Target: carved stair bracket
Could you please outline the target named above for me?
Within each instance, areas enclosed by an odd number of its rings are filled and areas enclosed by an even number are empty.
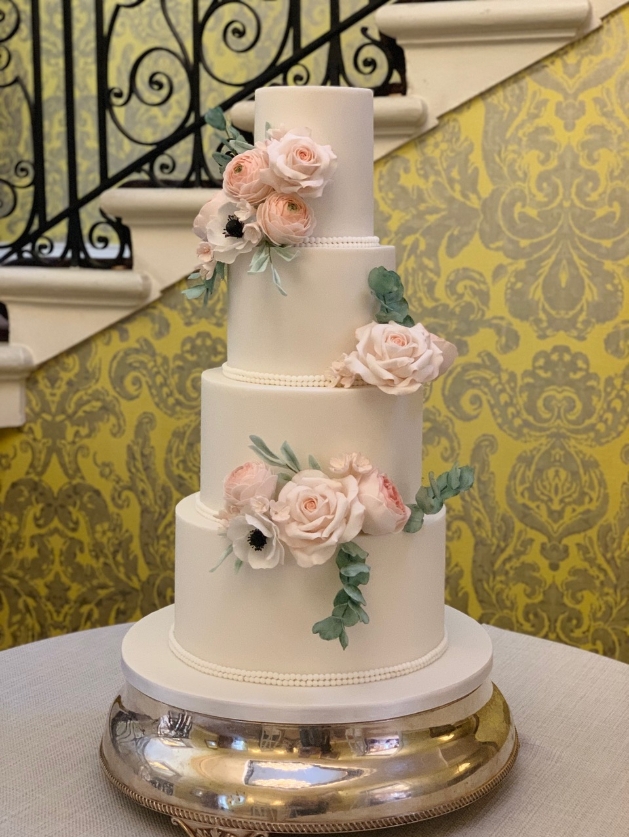
[[[188,837],[270,837],[269,832],[259,831],[250,831],[233,828],[228,828],[216,826],[200,826],[197,824],[186,822],[173,816],[172,820],[173,824],[180,826]]]

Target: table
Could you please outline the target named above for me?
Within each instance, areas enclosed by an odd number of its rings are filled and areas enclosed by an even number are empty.
[[[496,791],[469,807],[442,818],[382,832],[369,832],[375,837],[541,837],[629,837],[629,665],[555,643],[488,627],[496,651],[493,678],[511,705],[521,739],[521,751],[514,770]],[[120,686],[119,647],[127,626],[114,626],[46,640],[0,653],[0,837],[179,837],[180,833],[166,818],[134,805],[111,787],[99,770],[98,747],[109,706]]]

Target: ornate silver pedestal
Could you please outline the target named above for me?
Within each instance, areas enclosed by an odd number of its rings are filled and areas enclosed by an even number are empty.
[[[518,752],[518,738],[506,703],[499,690],[488,681],[471,694],[436,709],[382,721],[301,725],[227,719],[182,710],[149,697],[128,684],[112,706],[101,750],[102,763],[110,782],[134,801],[171,817],[191,837],[280,833],[337,833],[389,827],[431,818],[465,806],[492,790],[509,773]]]

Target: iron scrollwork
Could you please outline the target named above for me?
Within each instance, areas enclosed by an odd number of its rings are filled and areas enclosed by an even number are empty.
[[[364,6],[352,15],[352,25],[341,19],[340,0],[328,0],[326,19],[323,4],[317,4],[318,20],[313,20],[313,6],[303,0],[212,0],[204,7],[200,0],[183,5],[160,0],[158,16],[147,0],[125,0],[111,6],[95,0],[90,16],[79,19],[71,0],[58,0],[62,23],[65,122],[63,160],[52,159],[44,112],[47,93],[43,83],[42,38],[39,0],[31,0],[30,16],[21,13],[15,0],[0,0],[0,104],[11,104],[12,120],[23,118],[22,130],[12,128],[16,146],[29,149],[0,170],[0,262],[56,266],[129,267],[132,261],[130,234],[122,222],[98,210],[95,200],[103,191],[119,183],[149,188],[217,186],[219,176],[212,160],[212,136],[203,130],[203,113],[215,100],[246,98],[258,83],[368,86],[378,95],[405,92],[404,55],[392,40],[379,35],[364,19],[386,0],[364,0]],[[11,55],[10,41],[27,38],[30,42],[30,66],[22,67]],[[78,82],[88,73],[96,79],[96,95],[89,108],[79,99]],[[88,167],[99,175],[97,185],[81,196],[81,171]],[[77,53],[77,41],[89,26],[95,50]],[[53,216],[52,207],[59,202],[59,194],[51,195],[51,186],[66,194],[65,209]],[[58,172],[66,179],[61,186]]]

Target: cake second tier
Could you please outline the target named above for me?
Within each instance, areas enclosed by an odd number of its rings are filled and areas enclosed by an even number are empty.
[[[299,246],[295,259],[288,263],[274,257],[287,296],[282,296],[273,288],[268,270],[261,274],[248,274],[250,258],[246,256],[239,257],[230,269],[228,343],[226,374],[241,380],[264,383],[280,376],[310,378],[309,385],[320,383],[332,363],[356,347],[355,330],[373,320],[375,304],[367,282],[370,271],[378,266],[395,269],[395,251],[392,246]]]
[[[422,478],[422,391],[401,398],[385,395],[374,387],[357,387],[349,389],[273,386],[245,383],[226,378],[220,369],[211,369],[202,374],[201,479],[200,499],[204,506],[216,513],[223,505],[223,480],[235,468],[257,457],[249,448],[251,434],[259,436],[274,450],[287,440],[306,468],[309,455],[315,456],[325,470],[331,458],[358,451],[369,458],[375,467],[387,474],[397,487],[406,503],[412,503]]]

